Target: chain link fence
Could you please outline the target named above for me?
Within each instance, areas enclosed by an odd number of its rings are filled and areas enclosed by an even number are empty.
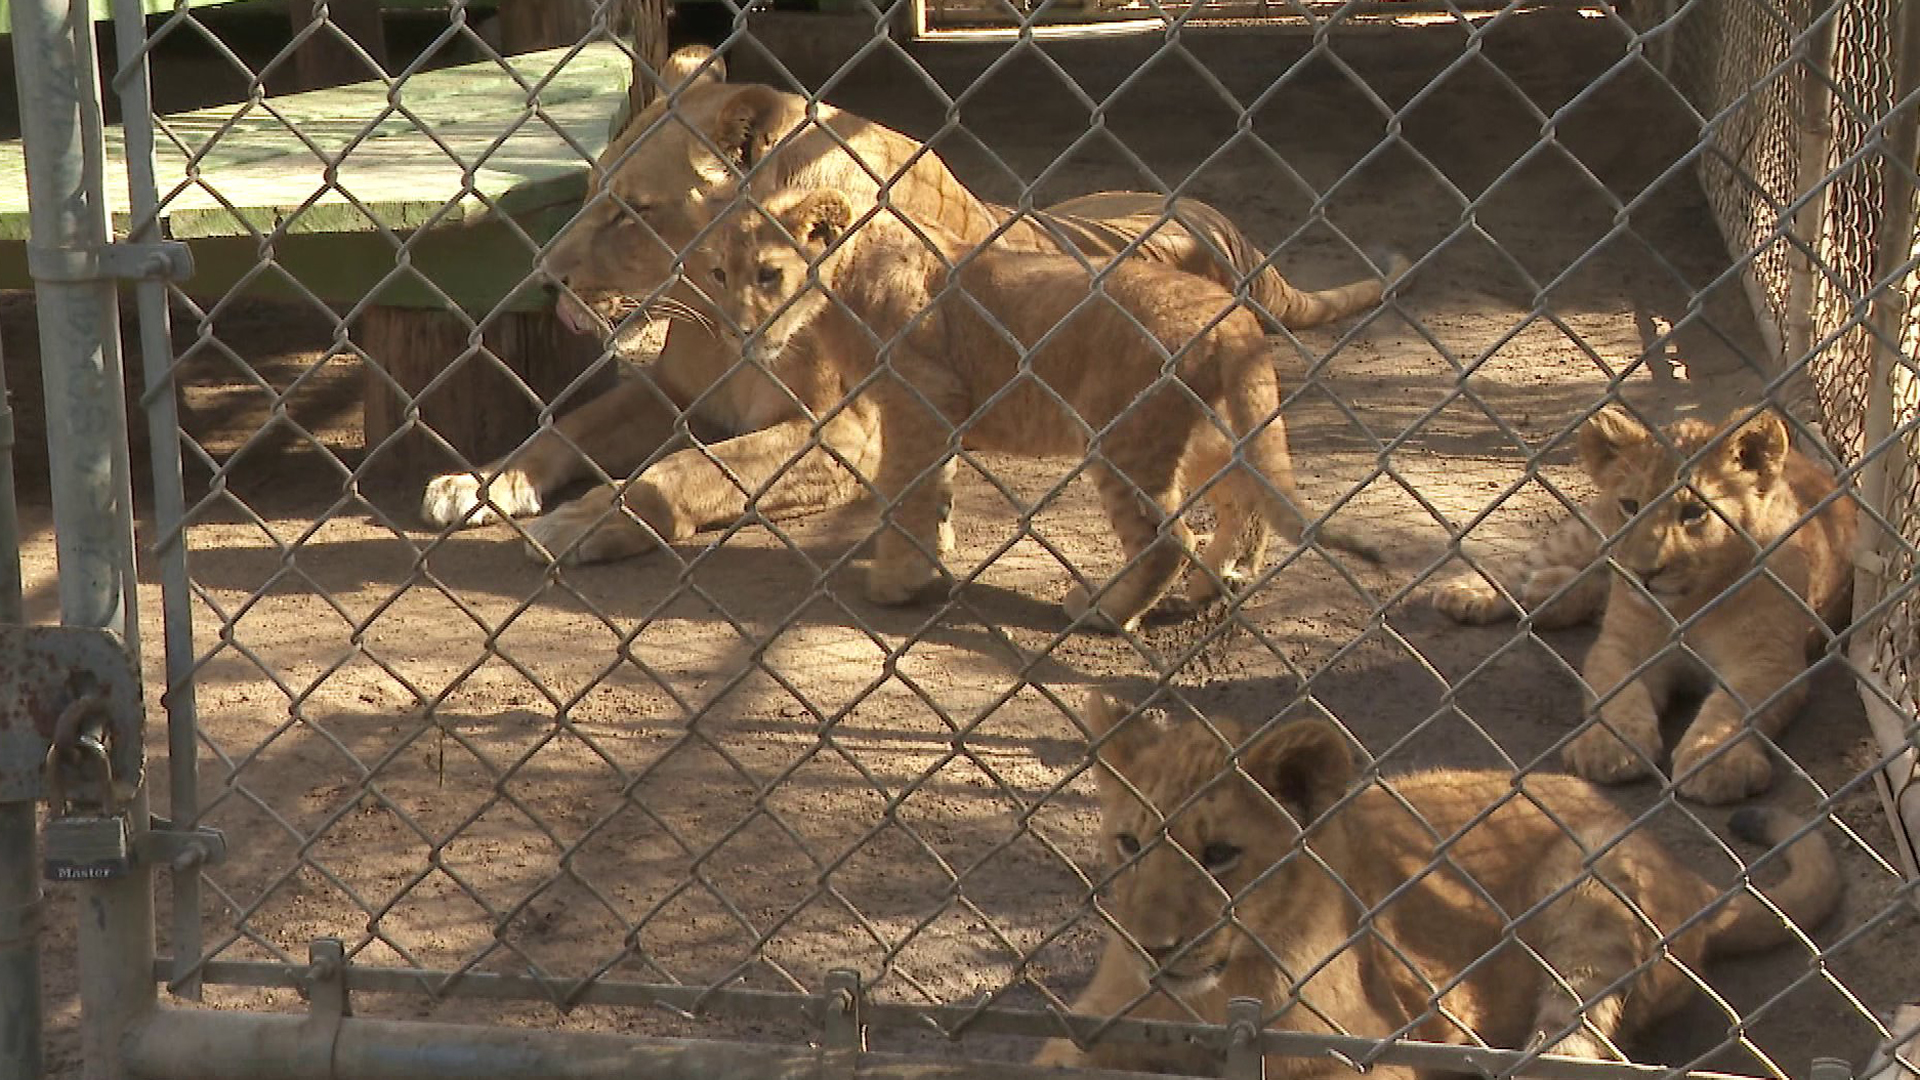
[[[465,2],[389,14],[377,49],[318,13],[287,42],[217,5],[119,11],[104,170],[123,239],[188,246],[193,276],[145,275],[126,314],[151,443],[139,453],[140,634],[153,707],[156,830],[220,829],[226,852],[168,866],[152,975],[183,1003],[129,1018],[128,1075],[403,1074],[398,1047],[457,1041],[472,1076],[907,1074],[938,1057],[1239,1076],[1371,1068],[1579,1078],[1696,1071],[1802,1077],[1817,1058],[1913,1060],[1893,1010],[1916,1000],[1911,575],[1916,547],[1915,321],[1902,302],[1914,252],[1913,17],[1896,4],[1691,0],[1659,6],[1287,6],[1293,24],[1206,28],[1207,5],[1158,14],[1154,33],[1096,40],[902,41],[891,27],[940,28],[928,7],[793,17],[680,9],[678,27],[711,29],[715,55],[634,44],[623,4],[578,5],[580,40],[517,40]],[[1623,608],[1662,595],[1578,457],[1610,420],[1763,423],[1767,404],[1842,486],[1791,523],[1811,535],[1857,494],[1860,571],[1852,606],[1778,687],[1715,668],[1714,626],[1814,625],[1821,606],[1763,536],[1727,591],[1654,628],[1618,684],[1587,685],[1613,628],[1555,628],[1532,579],[1571,516],[1606,537],[1577,564]],[[818,318],[871,324],[874,361],[851,376],[778,366],[825,337],[771,355],[714,273],[720,242],[829,178],[850,195],[853,241],[954,262],[978,309],[945,294],[925,317],[1001,329],[1019,375],[956,410],[927,382],[892,390],[926,338],[855,289]],[[1298,504],[1315,543],[1275,545],[1218,599],[1104,632],[1060,594],[1111,595],[1169,542],[1204,556],[1251,498]],[[1174,264],[1209,343],[1140,344],[1152,368],[1106,417],[1087,404],[1128,377],[1126,344],[1101,348],[1102,379],[1051,383],[1042,421],[1001,422],[1072,336],[1042,294],[1110,297],[1123,342],[1161,333],[1116,256]],[[1132,444],[1164,436],[1136,421],[1252,318],[1259,314],[1298,489],[1231,471],[1259,450],[1226,398],[1195,388],[1194,439],[1143,457],[1190,462],[1168,491]],[[943,447],[919,482],[953,477],[937,526],[910,538],[948,571],[906,607],[872,603],[870,574],[911,520],[883,465],[922,429]],[[1563,763],[1682,666],[1699,673],[1666,718],[1672,750],[1589,786]],[[1685,733],[1731,708],[1772,779],[1702,801],[1696,781],[1742,754],[1687,758]],[[333,86],[293,95],[268,90],[314,35],[357,59]],[[1462,627],[1434,608],[1451,582],[1521,620]],[[52,534],[22,540],[29,594],[55,577]],[[1707,471],[1720,448],[1672,427],[1649,439]],[[1694,499],[1690,478],[1664,477],[1641,514]],[[15,393],[42,341],[8,339]],[[818,220],[785,216],[781,238],[805,247]],[[1031,28],[1039,12],[945,15]],[[993,275],[1031,266],[1044,283],[1004,289]],[[1799,589],[1790,606],[1744,615],[1740,605]],[[1115,524],[1147,498],[1146,541]]]

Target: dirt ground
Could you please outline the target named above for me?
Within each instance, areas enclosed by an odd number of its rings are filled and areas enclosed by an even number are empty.
[[[710,536],[636,562],[557,572],[530,563],[504,525],[437,537],[418,523],[417,482],[350,493],[342,469],[359,461],[359,370],[328,355],[330,315],[238,298],[207,320],[175,310],[190,477],[202,823],[225,830],[233,856],[207,873],[204,951],[217,960],[304,959],[309,938],[342,936],[359,964],[787,990],[818,985],[829,967],[862,969],[881,1001],[1036,1005],[1083,985],[1100,939],[1086,902],[1097,821],[1080,736],[1055,702],[1093,683],[1141,695],[1162,678],[1198,710],[1242,722],[1322,708],[1345,724],[1389,775],[1437,765],[1557,770],[1549,750],[1580,714],[1576,665],[1589,631],[1514,641],[1512,628],[1459,629],[1404,598],[1448,556],[1448,534],[1501,500],[1468,540],[1469,551],[1514,550],[1581,487],[1563,433],[1610,385],[1655,415],[1713,414],[1756,393],[1759,340],[1736,288],[1699,293],[1727,264],[1686,156],[1698,130],[1670,89],[1630,62],[1617,29],[1565,13],[1530,13],[1470,36],[1451,24],[1335,33],[1318,54],[1302,34],[1191,36],[1184,53],[1154,57],[1157,38],[1078,43],[997,65],[995,50],[926,47],[920,61],[960,103],[950,108],[896,60],[873,58],[831,89],[832,102],[924,138],[983,196],[1012,200],[1029,181],[1040,204],[1091,190],[1175,185],[1228,211],[1301,285],[1328,286],[1362,272],[1355,250],[1399,249],[1420,262],[1391,311],[1279,342],[1294,449],[1308,495],[1323,507],[1355,491],[1349,513],[1392,544],[1385,569],[1300,559],[1246,606],[1233,632],[1209,637],[1210,623],[1155,624],[1136,639],[1063,634],[1064,565],[1108,573],[1116,551],[1087,483],[1056,487],[1068,465],[992,458],[960,484],[960,588],[951,603],[896,612],[863,603],[856,574],[868,507]],[[1832,803],[1848,890],[1844,913],[1814,933],[1823,963],[1796,947],[1710,969],[1751,1047],[1794,1076],[1817,1054],[1863,1060],[1876,1035],[1862,1011],[1920,998],[1920,919],[1895,900],[1890,839],[1871,789],[1859,785]],[[358,1013],[586,1030],[811,1041],[811,1026],[740,1017],[362,994]],[[1766,801],[1806,811],[1875,757],[1850,677],[1830,668],[1781,746],[1794,764]],[[7,375],[21,410],[26,574],[35,618],[57,615],[30,298],[0,297]],[[1704,999],[1633,1047],[1641,1060],[1765,1072],[1756,1052],[1725,1050],[1730,1020]],[[71,899],[55,888],[48,967],[52,1074],[78,1076]],[[1667,807],[1651,824],[1718,881],[1737,872],[1710,837],[1725,814]],[[167,812],[158,592],[150,570],[142,587],[157,812]],[[875,1030],[875,1048],[995,1058],[1031,1054],[1030,1040]],[[211,987],[214,1007],[299,1009],[294,990]],[[1658,791],[1646,783],[1617,790],[1624,806],[1652,807]],[[1243,130],[1220,92],[1259,106]],[[1090,111],[1062,75],[1106,106],[1090,137]]]

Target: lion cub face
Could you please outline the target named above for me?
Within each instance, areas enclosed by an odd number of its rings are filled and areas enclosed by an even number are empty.
[[[1241,748],[1236,769],[1226,740],[1243,737],[1233,728],[1221,726],[1219,736],[1199,721],[1170,724],[1142,715],[1126,718],[1126,710],[1096,691],[1088,697],[1082,716],[1099,745],[1099,785],[1105,850],[1116,869],[1106,907],[1137,948],[1140,961],[1162,989],[1187,997],[1211,991],[1233,961],[1245,958],[1267,966],[1281,942],[1259,942],[1237,926],[1286,926],[1302,908],[1324,907],[1330,899],[1320,887],[1331,880],[1301,833],[1345,792],[1356,771],[1345,740],[1333,726],[1319,721],[1295,721],[1275,728]],[[1237,927],[1225,919],[1230,905]]]
[[[1785,423],[1773,412],[1763,412],[1736,426],[1718,429],[1695,420],[1682,420],[1656,434],[1621,407],[1610,406],[1593,416],[1580,430],[1579,451],[1584,468],[1626,522],[1612,549],[1613,560],[1664,604],[1686,597],[1700,587],[1717,588],[1730,576],[1750,565],[1760,546],[1749,537],[1759,534],[1761,505],[1781,482],[1790,449]]]
[[[778,356],[793,335],[809,323],[831,302],[821,283],[828,257],[835,252],[853,217],[850,201],[839,191],[790,189],[775,194],[758,207],[746,199],[731,200],[688,263],[690,280],[718,316],[719,333],[741,346],[749,360],[766,364]]]

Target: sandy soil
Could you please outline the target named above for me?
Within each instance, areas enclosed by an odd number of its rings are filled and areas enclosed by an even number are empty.
[[[1061,634],[1065,566],[1105,574],[1116,554],[1088,484],[1057,486],[1068,466],[987,458],[961,485],[959,590],[947,605],[885,612],[862,602],[854,575],[869,509],[717,534],[634,563],[553,573],[527,561],[507,526],[437,537],[417,525],[414,485],[349,492],[342,477],[359,456],[358,370],[327,355],[331,315],[235,298],[210,318],[175,310],[190,474],[202,821],[227,832],[234,855],[207,875],[204,949],[217,960],[304,958],[310,937],[341,935],[362,964],[790,989],[816,986],[831,966],[863,969],[881,999],[907,1003],[1070,998],[1087,976],[1100,935],[1086,912],[1096,818],[1079,735],[1057,702],[1089,682],[1142,694],[1161,679],[1199,710],[1240,721],[1320,708],[1340,718],[1389,774],[1437,764],[1557,769],[1546,753],[1580,713],[1575,664],[1588,632],[1514,640],[1511,628],[1459,629],[1402,599],[1448,557],[1449,533],[1497,505],[1467,540],[1469,551],[1513,549],[1581,487],[1562,436],[1610,384],[1656,415],[1718,411],[1755,393],[1758,341],[1736,288],[1707,289],[1727,264],[1685,156],[1697,131],[1660,80],[1628,63],[1613,28],[1561,14],[1512,19],[1477,40],[1449,25],[1336,35],[1315,53],[1299,35],[1200,36],[1162,57],[1146,39],[1063,46],[997,66],[990,51],[925,49],[927,71],[962,103],[951,109],[896,61],[873,59],[831,90],[834,102],[925,138],[984,196],[1009,199],[1036,180],[1036,203],[1106,188],[1176,185],[1229,211],[1302,285],[1331,285],[1361,272],[1355,250],[1399,249],[1420,261],[1391,311],[1278,343],[1306,491],[1323,506],[1352,494],[1352,513],[1393,544],[1386,569],[1296,561],[1232,621],[1154,625],[1136,639]],[[1745,1036],[1794,1075],[1816,1054],[1862,1059],[1875,1035],[1860,1011],[1920,997],[1911,958],[1920,920],[1891,900],[1890,843],[1874,797],[1862,787],[1833,803],[1849,892],[1844,913],[1813,936],[1832,948],[1820,973],[1802,948],[1713,968],[1713,985],[1742,1013],[1767,1004]],[[644,1011],[360,995],[358,1012],[564,1028],[792,1040],[818,1037],[807,1025]],[[1782,747],[1797,767],[1767,800],[1805,810],[1873,759],[1850,677],[1829,669]],[[29,299],[0,297],[8,377],[22,406],[27,575],[36,617],[56,612]],[[49,971],[53,1075],[77,1075],[70,900],[56,892]],[[1688,1063],[1727,1041],[1729,1021],[1704,1001],[1633,1048],[1643,1060]],[[1737,872],[1709,837],[1725,816],[1669,807],[1651,825],[1722,881]],[[1031,1042],[875,1031],[874,1046],[998,1058],[1031,1053]],[[166,791],[156,587],[145,585],[157,792]],[[208,989],[218,1007],[299,1008],[293,990]],[[1715,1068],[1765,1069],[1749,1052],[1712,1055]],[[1242,132],[1220,92],[1260,105]],[[1658,793],[1646,784],[1619,790],[1624,805],[1647,807]],[[1088,109],[1063,76],[1106,105],[1091,137]]]

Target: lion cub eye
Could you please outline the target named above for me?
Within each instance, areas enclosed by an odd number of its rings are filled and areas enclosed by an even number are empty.
[[[727,276],[723,268],[715,267],[710,270],[710,276],[715,283],[722,286],[726,284],[727,280]]]
[[[1695,502],[1690,502],[1681,506],[1678,512],[1678,518],[1681,523],[1687,525],[1695,524],[1705,520],[1709,512],[1703,503]]]
[[[1619,505],[1624,514],[1630,517],[1638,513],[1641,507],[1640,501],[1627,498],[1620,498]]]
[[[1222,843],[1214,843],[1204,846],[1201,857],[1203,867],[1213,874],[1228,871],[1238,860],[1241,854],[1241,849],[1234,845]]]
[[[759,269],[758,276],[758,284],[764,288],[774,288],[780,284],[783,276],[781,271],[778,267],[770,266],[764,266]]]
[[[1130,856],[1137,854],[1141,848],[1140,842],[1136,836],[1130,833],[1120,833],[1115,836],[1116,845],[1123,855]]]

